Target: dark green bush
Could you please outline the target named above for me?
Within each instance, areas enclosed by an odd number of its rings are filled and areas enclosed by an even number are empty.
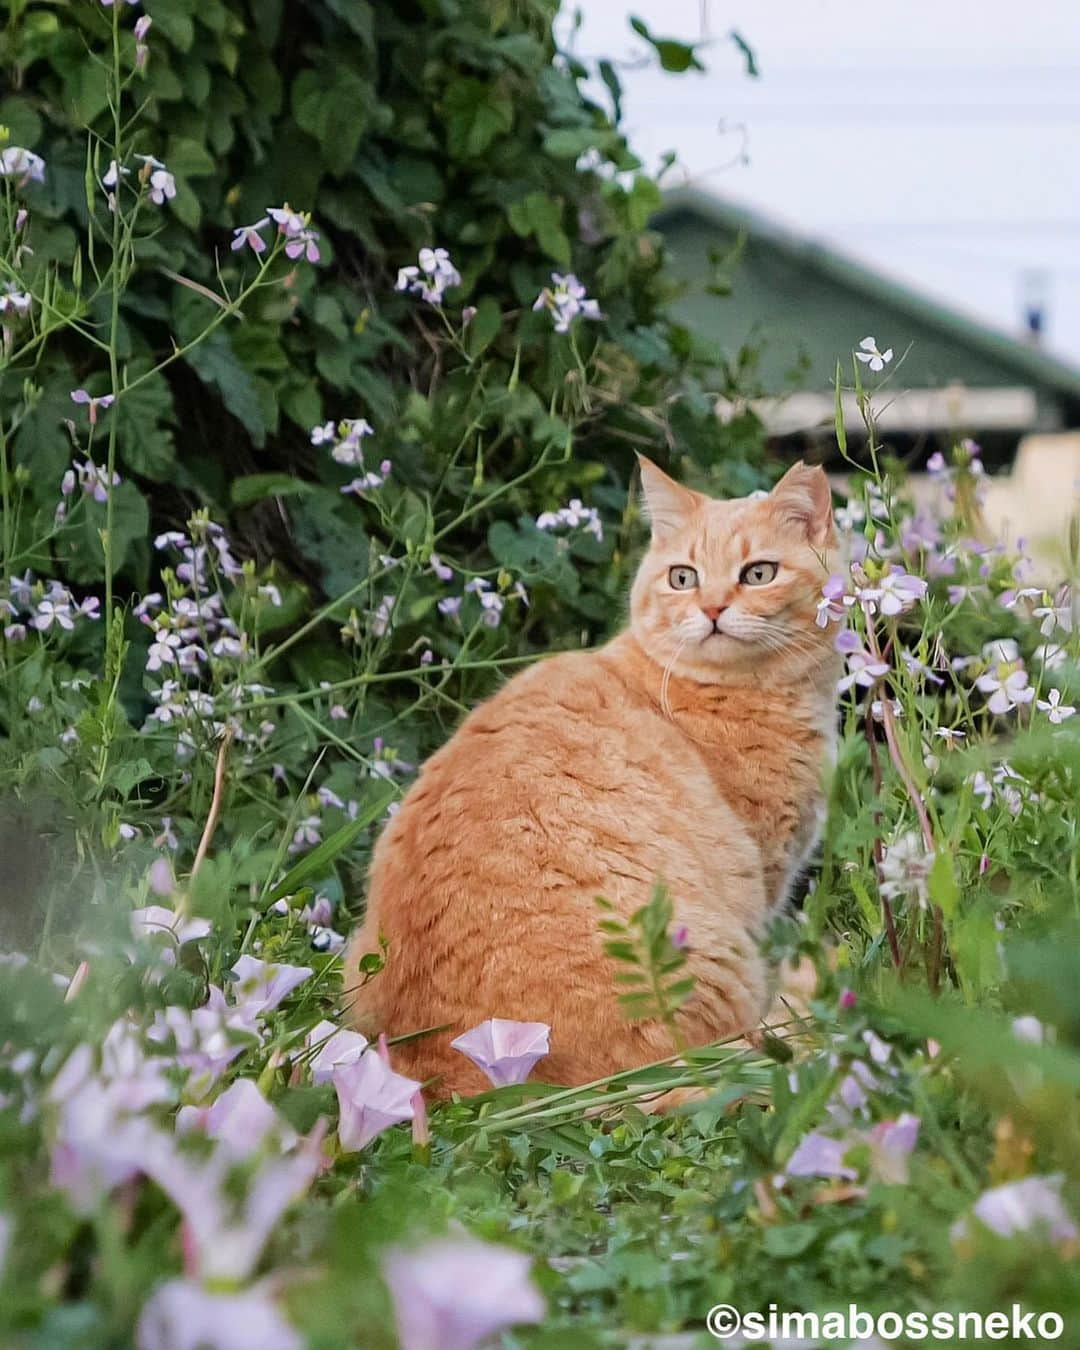
[[[154,562],[147,538],[206,504],[219,519],[230,511],[242,549],[331,599],[355,586],[390,536],[421,539],[476,505],[478,493],[522,480],[461,522],[440,546],[480,567],[507,566],[538,591],[531,619],[534,642],[574,641],[608,627],[625,575],[621,545],[581,549],[576,570],[547,538],[517,522],[583,493],[609,514],[622,512],[634,450],[689,454],[734,489],[751,484],[745,452],[757,450],[756,424],[719,427],[704,385],[725,373],[701,365],[690,334],[667,320],[662,241],[647,227],[660,195],[620,133],[618,76],[603,62],[610,108],[585,92],[586,68],[557,53],[552,31],[556,0],[332,0],[316,5],[265,0],[148,0],[150,59],[127,93],[140,110],[135,150],[163,159],[177,179],[176,199],[139,226],[138,265],[120,305],[121,383],[193,336],[215,312],[195,286],[235,288],[246,258],[230,251],[231,232],[284,200],[311,212],[322,235],[323,262],[254,297],[242,315],[118,404],[115,557],[125,585],[144,588]],[[113,126],[102,56],[110,44],[111,13],[97,4],[27,6],[10,0],[0,56],[11,92],[0,104],[13,143],[35,149],[49,164],[44,186],[30,186],[34,278],[56,273],[63,303],[77,312],[110,252],[99,222]],[[103,576],[94,515],[35,554],[72,454],[69,391],[79,385],[104,393],[105,357],[68,330],[0,384],[0,434],[11,434],[14,464],[26,467],[38,520],[25,513],[14,562],[83,584]],[[367,416],[396,471],[384,506],[397,526],[339,493],[346,476],[308,441],[313,424],[344,416]],[[392,289],[397,269],[428,244],[447,246],[464,277],[452,307],[476,306],[462,351],[448,342],[437,313]],[[602,304],[603,324],[577,325],[581,355],[531,304],[554,270],[576,272]],[[107,329],[106,296],[88,304],[86,326]],[[82,242],[90,222],[88,199],[97,207],[93,260]],[[554,599],[564,608],[555,627],[547,622]],[[131,23],[123,23],[121,42],[133,52]]]

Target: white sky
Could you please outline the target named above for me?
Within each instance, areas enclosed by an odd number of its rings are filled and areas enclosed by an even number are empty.
[[[632,146],[651,168],[668,149],[678,152],[678,165],[665,179],[726,195],[820,238],[1005,330],[1018,332],[1031,273],[1046,297],[1046,346],[1080,365],[1080,4],[1073,0],[867,0],[580,0],[584,23],[573,44],[580,56],[617,58],[625,89],[625,122]],[[641,17],[655,35],[695,40],[709,33],[705,74],[667,75],[653,63],[635,68],[647,49],[627,25],[630,13]],[[761,76],[746,77],[741,56],[726,35],[735,27],[755,50]]]

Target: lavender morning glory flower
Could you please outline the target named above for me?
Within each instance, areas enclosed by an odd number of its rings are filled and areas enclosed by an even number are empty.
[[[136,1330],[136,1350],[203,1350],[206,1346],[218,1350],[250,1350],[255,1345],[261,1350],[303,1350],[305,1341],[285,1320],[274,1303],[270,1286],[257,1286],[238,1292],[211,1291],[192,1280],[172,1279],[159,1286],[143,1308]]]
[[[1001,1237],[1009,1238],[1018,1234],[1043,1229],[1055,1241],[1074,1240],[1078,1235],[1077,1226],[1061,1200],[1063,1176],[1056,1175],[1032,1176],[987,1190],[975,1203],[973,1213],[983,1224]]]
[[[178,1149],[169,1138],[150,1150],[141,1167],[170,1198],[186,1220],[191,1273],[207,1280],[237,1281],[249,1278],[269,1237],[288,1207],[306,1191],[322,1166],[321,1146],[326,1124],[320,1121],[291,1156],[266,1160],[252,1178],[244,1196],[239,1199],[229,1181],[237,1160],[233,1152],[219,1144],[209,1158],[199,1160]]]
[[[137,938],[152,937],[158,934],[166,933],[177,946],[206,937],[211,933],[211,925],[208,920],[200,918],[189,918],[162,905],[151,905],[131,912],[130,921],[133,936]],[[163,863],[168,870],[168,863],[160,858],[154,866]]]
[[[465,1055],[484,1072],[495,1087],[524,1082],[540,1059],[549,1053],[550,1028],[547,1024],[494,1018],[488,1020],[453,1040],[450,1045]]]
[[[415,1249],[391,1248],[384,1258],[382,1271],[394,1304],[400,1350],[471,1350],[503,1329],[520,1324],[541,1322],[546,1311],[544,1300],[530,1278],[531,1261],[525,1254],[469,1237],[455,1237],[429,1242]]]
[[[240,1161],[257,1151],[270,1136],[275,1137],[285,1151],[297,1142],[296,1134],[266,1099],[251,1079],[238,1078],[210,1107],[183,1106],[177,1115],[176,1127],[179,1134],[200,1131],[216,1142],[223,1152]]]
[[[311,968],[265,962],[249,955],[242,955],[230,970],[237,980],[236,989],[238,1001],[249,1013],[260,1016],[274,1009],[290,993],[314,973]]]
[[[357,1062],[368,1048],[368,1041],[359,1033],[345,1029],[338,1029],[332,1022],[322,1020],[310,1031],[305,1039],[305,1045],[308,1050],[316,1050],[309,1064],[313,1084],[322,1084],[331,1081],[336,1070]]]
[[[376,1052],[368,1050],[356,1062],[335,1068],[330,1076],[338,1097],[340,1111],[338,1133],[342,1149],[348,1153],[364,1147],[388,1127],[412,1119],[414,1114],[413,1098],[421,1084],[393,1071]]]
[[[802,1139],[789,1160],[784,1172],[788,1176],[813,1176],[854,1180],[857,1176],[855,1169],[845,1165],[842,1159],[852,1144],[829,1137],[818,1132],[810,1132]]]

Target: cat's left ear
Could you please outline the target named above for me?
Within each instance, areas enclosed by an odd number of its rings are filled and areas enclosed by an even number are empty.
[[[770,496],[782,519],[792,527],[801,530],[811,544],[824,548],[834,541],[831,488],[824,470],[819,466],[809,466],[800,461],[791,467],[773,489]]]

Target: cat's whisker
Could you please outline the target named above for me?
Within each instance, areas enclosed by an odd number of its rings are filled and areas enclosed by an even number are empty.
[[[690,639],[690,635],[680,640],[670,660],[664,667],[660,690],[660,705],[663,715],[670,721],[674,721],[673,711],[671,707],[669,696],[670,684],[675,664]]]

